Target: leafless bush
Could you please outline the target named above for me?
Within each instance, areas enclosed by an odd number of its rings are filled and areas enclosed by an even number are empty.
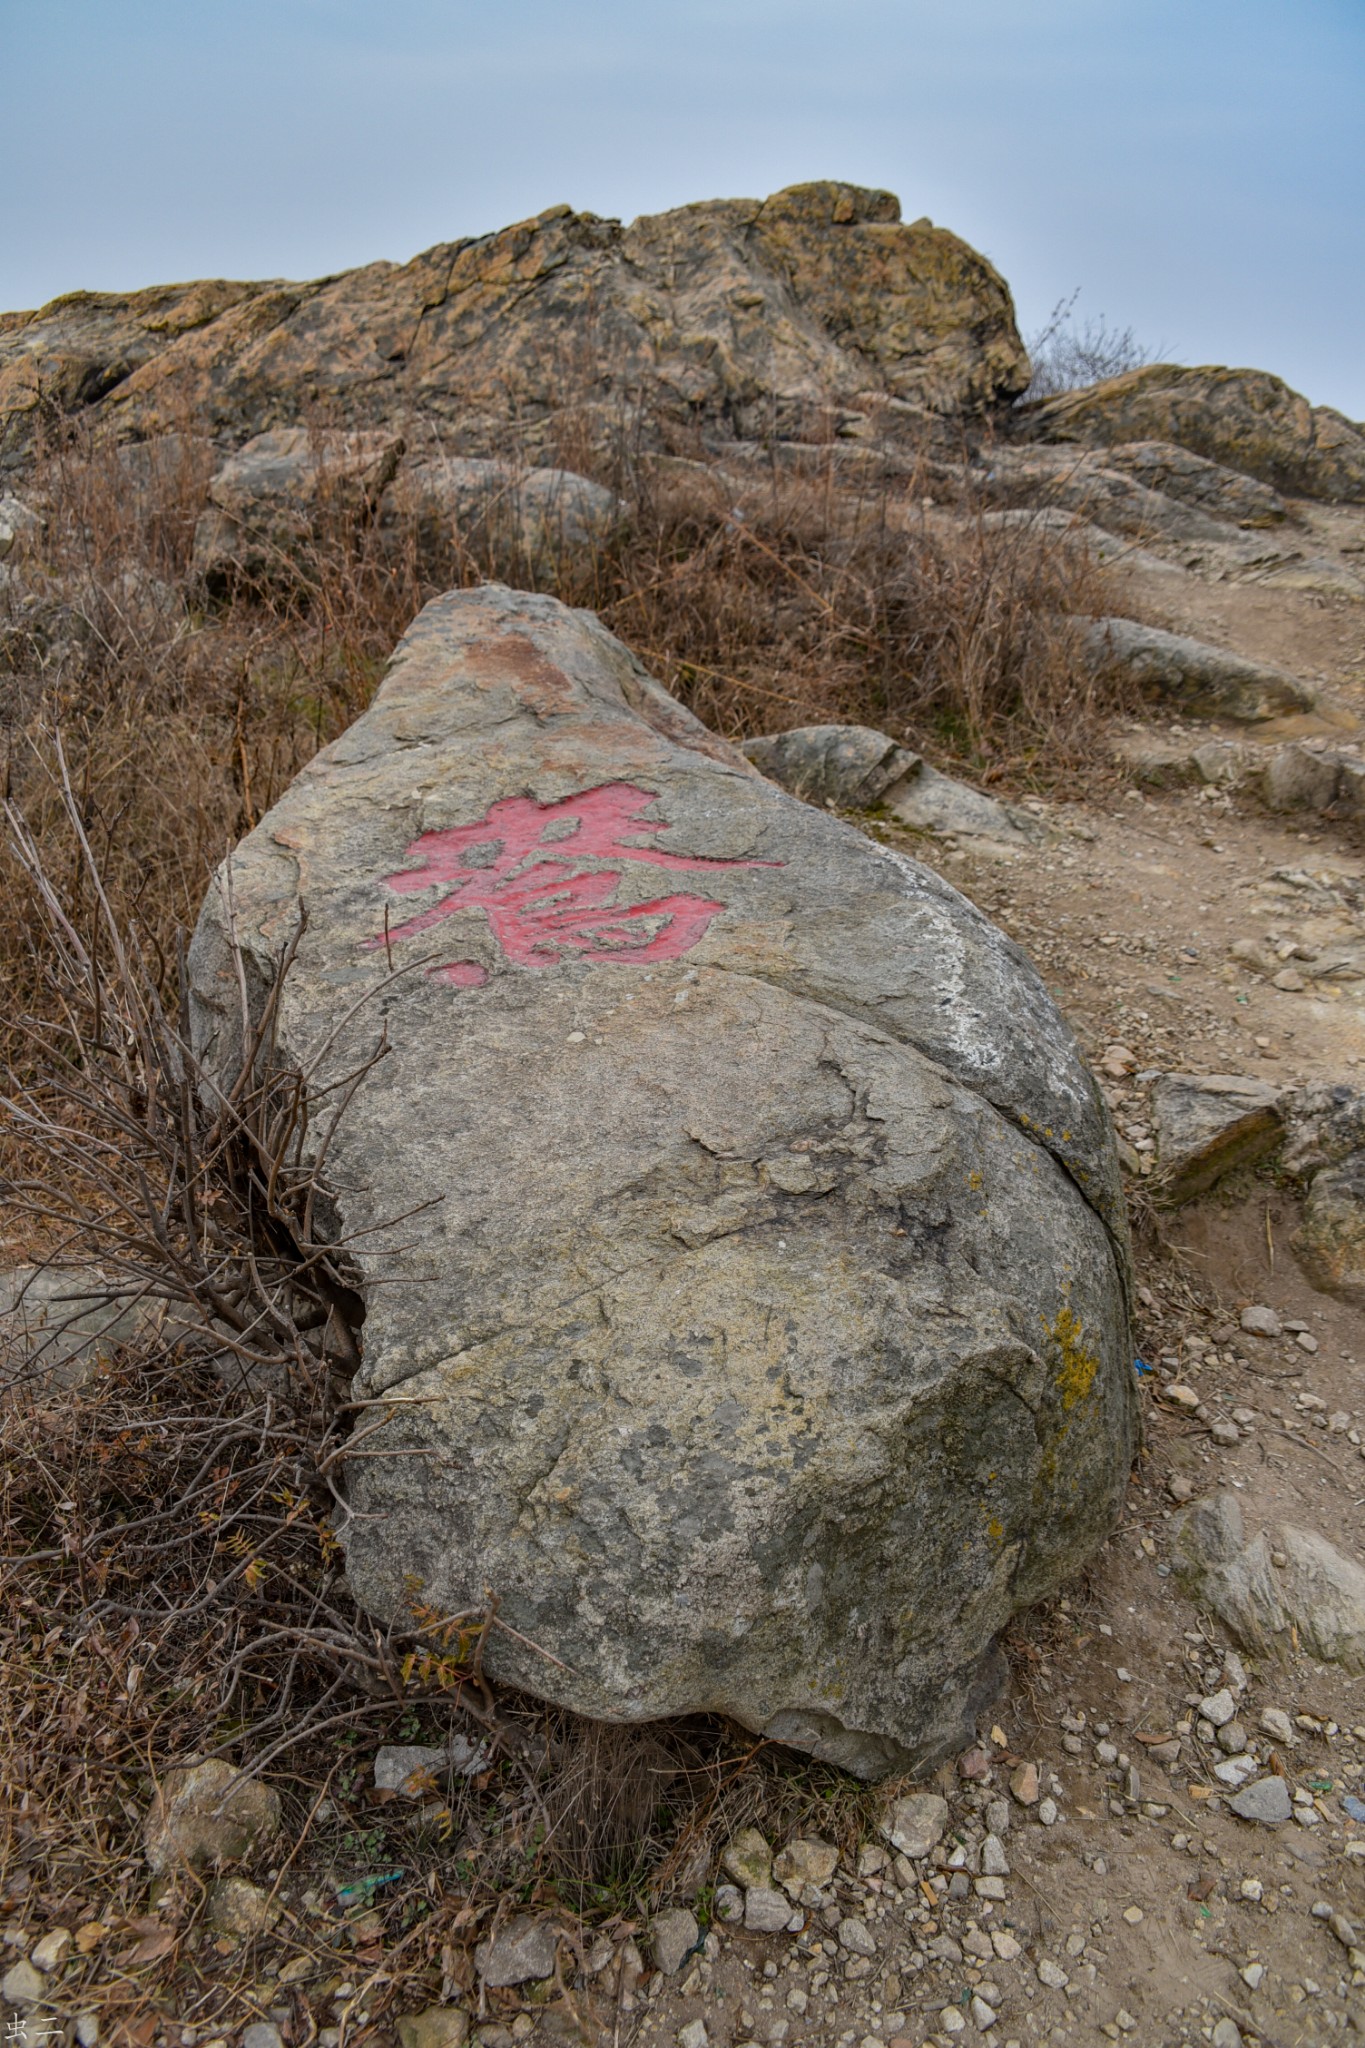
[[[1025,341],[1033,373],[1023,398],[1030,401],[1090,385],[1137,368],[1156,359],[1159,353],[1139,342],[1133,327],[1112,327],[1102,314],[1077,324],[1075,311],[1080,288],[1055,304],[1045,324]]]

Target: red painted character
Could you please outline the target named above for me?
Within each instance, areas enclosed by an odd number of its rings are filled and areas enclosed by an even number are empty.
[[[475,823],[421,834],[405,851],[419,864],[386,877],[386,887],[405,894],[449,884],[434,906],[366,943],[370,950],[421,933],[461,910],[481,908],[507,957],[519,966],[543,969],[573,951],[585,958],[632,963],[674,959],[693,948],[724,904],[707,897],[679,893],[618,907],[615,898],[625,860],[685,871],[711,871],[782,863],[711,859],[670,853],[649,842],[671,827],[641,815],[656,795],[629,783],[612,783],[546,805],[524,796],[499,800]],[[433,971],[459,986],[476,985],[487,977],[477,962],[461,961]]]

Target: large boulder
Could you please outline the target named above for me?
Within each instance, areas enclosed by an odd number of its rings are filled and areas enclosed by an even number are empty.
[[[764,780],[653,682],[593,618],[548,599],[486,587],[431,602],[407,634],[368,713],[313,761],[231,859],[231,898],[254,986],[298,937],[278,1016],[281,1048],[323,1089],[386,1037],[330,1143],[331,1202],[367,1308],[356,1396],[399,1405],[367,1409],[365,1453],[348,1470],[347,1573],[363,1606],[401,1628],[417,1600],[447,1612],[501,1602],[485,1659],[490,1674],[594,1716],[633,1721],[704,1708],[870,1775],[919,1763],[961,1741],[998,1682],[997,1635],[1012,1614],[1072,1573],[1114,1523],[1135,1442],[1124,1227],[1113,1136],[1098,1088],[1024,954],[938,876]],[[241,1025],[222,878],[208,897],[192,949],[196,1039],[210,1070],[232,1071]]]
[[[0,468],[21,462],[42,417],[90,409],[121,434],[173,428],[185,417],[235,438],[326,414],[358,427],[407,424],[415,413],[437,417],[462,435],[459,452],[491,454],[506,445],[509,423],[523,436],[556,440],[567,408],[654,435],[667,423],[753,436],[860,426],[869,411],[954,413],[1008,402],[1030,375],[1007,287],[990,264],[957,237],[925,220],[903,224],[895,195],[830,181],[792,187],[766,200],[715,200],[623,224],[559,206],[494,234],[435,247],[402,266],[382,262],[309,284],[203,282],[122,296],[78,294],[0,323]]]
[[[1152,364],[1021,407],[1021,429],[1032,438],[1101,447],[1156,440],[1175,444],[1282,491],[1333,501],[1365,503],[1365,429],[1329,407],[1314,407],[1279,378],[1260,370]]]

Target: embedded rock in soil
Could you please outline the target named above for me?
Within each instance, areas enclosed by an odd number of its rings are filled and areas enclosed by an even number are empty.
[[[0,1384],[13,1387],[74,1388],[87,1383],[120,1347],[133,1343],[157,1326],[156,1308],[94,1268],[25,1266],[0,1270]]]
[[[444,2005],[430,2007],[420,2012],[401,2017],[395,2022],[400,2048],[465,2048],[469,2030],[469,2016],[459,2007]]]
[[[1320,1290],[1354,1302],[1365,1302],[1365,1149],[1315,1173],[1305,1196],[1300,1224],[1291,1245],[1310,1282]]]
[[[1084,637],[1094,666],[1116,668],[1126,673],[1146,695],[1169,702],[1191,715],[1253,722],[1312,707],[1317,697],[1313,687],[1280,669],[1242,657],[1204,642],[1116,616],[1093,620]]]
[[[278,1830],[281,1812],[279,1798],[271,1788],[241,1776],[236,1766],[222,1760],[211,1760],[189,1767],[168,1772],[153,1799],[144,1828],[145,1853],[152,1871],[161,1875],[183,1864],[195,1869],[248,1860],[265,1847]]]
[[[1295,1639],[1308,1654],[1356,1672],[1365,1671],[1365,1571],[1316,1533],[1282,1524],[1246,1542],[1241,1508],[1230,1490],[1196,1501],[1172,1523],[1172,1559],[1183,1588],[1214,1611],[1244,1649],[1265,1653]]]
[[[1154,1083],[1151,1105],[1163,1197],[1178,1204],[1206,1191],[1227,1172],[1260,1161],[1274,1151],[1283,1134],[1280,1102],[1283,1091],[1252,1077],[1222,1075],[1200,1076],[1169,1074]]]
[[[1324,1166],[1341,1164],[1352,1154],[1365,1149],[1365,1092],[1346,1082],[1311,1083],[1287,1095],[1283,1105],[1287,1131],[1281,1162],[1287,1172],[1306,1182]]]
[[[1248,1785],[1228,1801],[1230,1810],[1240,1818],[1270,1826],[1281,1825],[1291,1817],[1292,1801],[1288,1786],[1283,1778],[1272,1775],[1258,1780]]]
[[[859,726],[834,725],[799,728],[743,742],[742,752],[766,776],[807,801],[847,809],[881,809],[908,828],[1021,842],[1039,840],[1043,835],[1035,820],[962,782],[943,775],[887,735]]]
[[[1169,441],[1279,490],[1328,500],[1365,503],[1365,431],[1329,407],[1314,407],[1277,377],[1262,371],[1214,366],[1197,367],[1153,364],[1022,407],[1021,426],[1030,438],[1105,447],[1154,440]]]
[[[949,1806],[939,1794],[908,1794],[893,1804],[881,1825],[881,1833],[894,1849],[914,1861],[928,1856],[941,1840],[949,1822]]]
[[[1297,741],[1275,750],[1266,761],[1261,780],[1265,801],[1271,810],[1281,812],[1305,809],[1342,817],[1358,817],[1365,813],[1365,761],[1340,749],[1312,747]]]
[[[273,1904],[269,1893],[242,1877],[230,1876],[217,1880],[210,1889],[207,1904],[207,1917],[210,1925],[219,1933],[250,1939],[269,1932],[280,1916],[280,1909]]]
[[[342,1531],[351,1586],[369,1611],[401,1623],[417,1597],[446,1613],[501,1602],[484,1661],[489,1674],[595,1716],[629,1721],[707,1709],[871,1776],[959,1748],[998,1682],[998,1631],[1091,1554],[1120,1507],[1135,1436],[1123,1225],[1112,1133],[1098,1089],[1037,974],[1020,951],[939,877],[765,781],[654,684],[594,620],[548,599],[487,587],[433,601],[408,633],[368,714],[314,760],[233,858],[232,898],[257,988],[308,914],[278,1010],[281,1051],[326,1086],[386,1039],[388,1051],[361,1080],[327,1154],[332,1211],[367,1308],[356,1397],[401,1396],[389,1418],[370,1410]],[[211,1071],[230,1073],[240,1028],[222,888],[213,888],[192,949],[196,1041]]]
[[[487,1988],[500,1989],[549,1978],[553,1974],[559,1939],[558,1931],[551,1921],[523,1914],[513,1919],[475,1948],[475,1963],[480,1979]]]
[[[509,436],[552,443],[569,408],[603,442],[625,429],[663,441],[674,426],[736,435],[808,438],[877,413],[921,431],[926,416],[990,408],[1022,391],[1030,373],[1007,286],[991,265],[961,240],[925,219],[904,223],[894,194],[823,180],[758,199],[711,200],[623,224],[559,206],[493,234],[434,247],[401,266],[381,262],[309,284],[202,281],[124,295],[76,293],[0,324],[0,470],[25,462],[44,419],[73,411],[122,437],[153,434],[191,416],[208,432],[242,437],[318,414],[360,429],[436,419],[461,453],[492,454]]]
[[[537,576],[551,575],[571,565],[589,566],[622,522],[624,506],[611,490],[581,475],[559,468],[524,468],[494,460],[444,456],[401,468],[384,502],[383,520],[398,520],[401,530],[415,530],[419,545],[444,567],[451,543],[457,543],[480,561],[510,560]]]
[[[238,584],[259,585],[289,581],[306,570],[302,558],[315,542],[348,538],[372,515],[396,471],[405,446],[401,437],[388,433],[343,433],[294,428],[261,433],[233,455],[211,480],[208,506],[195,528],[192,575],[213,591],[224,591]]]
[[[701,1934],[695,1915],[685,1907],[667,1908],[655,1916],[650,1933],[652,1951],[656,1967],[667,1975],[673,1975],[698,1944]]]

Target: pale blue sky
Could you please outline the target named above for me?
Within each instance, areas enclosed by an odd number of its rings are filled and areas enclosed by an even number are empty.
[[[987,252],[1010,280],[1026,330],[1077,285],[1082,311],[1128,325],[1183,360],[1252,364],[1278,371],[1310,396],[1365,419],[1365,0],[839,0],[489,0],[0,0],[0,307],[28,307],[67,289],[118,289],[202,275],[308,277],[497,227],[556,202],[628,218],[692,199],[766,192],[824,175],[894,188],[909,219],[926,212]]]

